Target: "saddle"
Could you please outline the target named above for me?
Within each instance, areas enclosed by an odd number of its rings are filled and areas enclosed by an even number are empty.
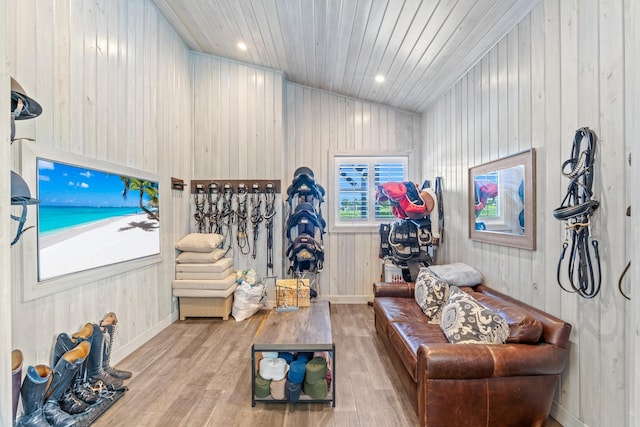
[[[297,227],[297,235],[301,235],[305,234],[315,236],[315,231],[316,229],[320,230],[320,236],[322,236],[325,232],[326,223],[324,219],[317,214],[312,204],[304,202],[306,203],[300,203],[295,209],[294,213],[287,218],[286,229],[286,235],[288,239],[292,239],[291,230],[295,227]]]
[[[324,261],[324,251],[323,246],[312,237],[306,234],[302,234],[297,236],[287,249],[286,254],[291,263],[290,269],[292,272],[313,271],[318,272],[322,270]]]

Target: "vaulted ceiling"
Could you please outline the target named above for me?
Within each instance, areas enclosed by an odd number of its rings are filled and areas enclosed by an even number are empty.
[[[190,49],[282,71],[288,81],[416,112],[422,112],[440,95],[451,86],[519,21],[531,10],[537,0],[153,0]],[[246,51],[238,47],[240,41],[246,45]],[[383,82],[375,81],[378,75],[385,77]]]

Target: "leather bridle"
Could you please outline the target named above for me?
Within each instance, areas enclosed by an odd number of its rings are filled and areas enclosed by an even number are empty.
[[[565,222],[565,237],[557,268],[557,282],[564,291],[577,293],[584,298],[594,298],[598,293],[601,286],[601,267],[597,239],[590,242],[590,230],[592,213],[598,208],[599,202],[592,199],[593,193],[592,189],[594,174],[594,162],[596,147],[596,134],[586,127],[576,130],[570,158],[562,164],[562,174],[570,179],[566,194],[560,207],[553,211],[554,217]],[[571,245],[569,258],[567,264],[567,274],[570,287],[563,285],[561,278],[561,271],[566,252]]]
[[[236,240],[241,253],[244,255],[250,254],[250,246],[248,238],[247,227],[248,212],[247,207],[248,191],[245,184],[238,184],[236,216],[237,220]]]
[[[273,222],[276,212],[275,205],[276,197],[275,188],[272,183],[267,183],[265,190],[265,212],[263,216],[267,233],[267,276],[270,270],[272,275],[274,266],[273,261]]]
[[[211,182],[208,186],[208,210],[207,214],[209,221],[209,233],[222,234],[222,225],[220,219],[220,210],[219,206],[220,196],[220,191],[221,187],[219,183],[215,182]]]
[[[195,192],[193,196],[194,200],[195,210],[193,217],[199,233],[204,233],[206,229],[206,224],[205,203],[206,197],[204,194],[204,188],[198,187]]]
[[[260,193],[260,188],[258,184],[253,184],[253,191],[251,194],[250,202],[251,204],[251,214],[250,219],[252,224],[253,238],[253,245],[252,258],[256,260],[257,252],[256,248],[259,236],[259,224],[263,221],[263,217],[261,209],[262,201]]]

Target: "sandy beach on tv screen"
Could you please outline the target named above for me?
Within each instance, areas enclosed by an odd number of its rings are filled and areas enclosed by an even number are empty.
[[[87,270],[101,266],[144,257],[159,253],[159,225],[157,221],[148,219],[146,214],[135,214],[88,224],[40,238],[39,243],[40,254],[39,259],[39,271],[40,281],[75,272]]]

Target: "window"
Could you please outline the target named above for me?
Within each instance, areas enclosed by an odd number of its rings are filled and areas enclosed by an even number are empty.
[[[497,170],[484,175],[479,175],[475,177],[476,189],[476,196],[482,205],[475,204],[479,206],[483,207],[476,213],[476,217],[488,219],[497,219],[501,216],[499,195],[498,191],[500,178]]]
[[[351,226],[361,227],[366,226],[377,227],[379,223],[391,221],[395,218],[391,212],[390,206],[384,206],[376,203],[375,196],[377,186],[386,182],[407,180],[408,156],[398,156],[335,156],[335,186],[337,190],[335,196],[334,220],[333,225],[338,227]]]

